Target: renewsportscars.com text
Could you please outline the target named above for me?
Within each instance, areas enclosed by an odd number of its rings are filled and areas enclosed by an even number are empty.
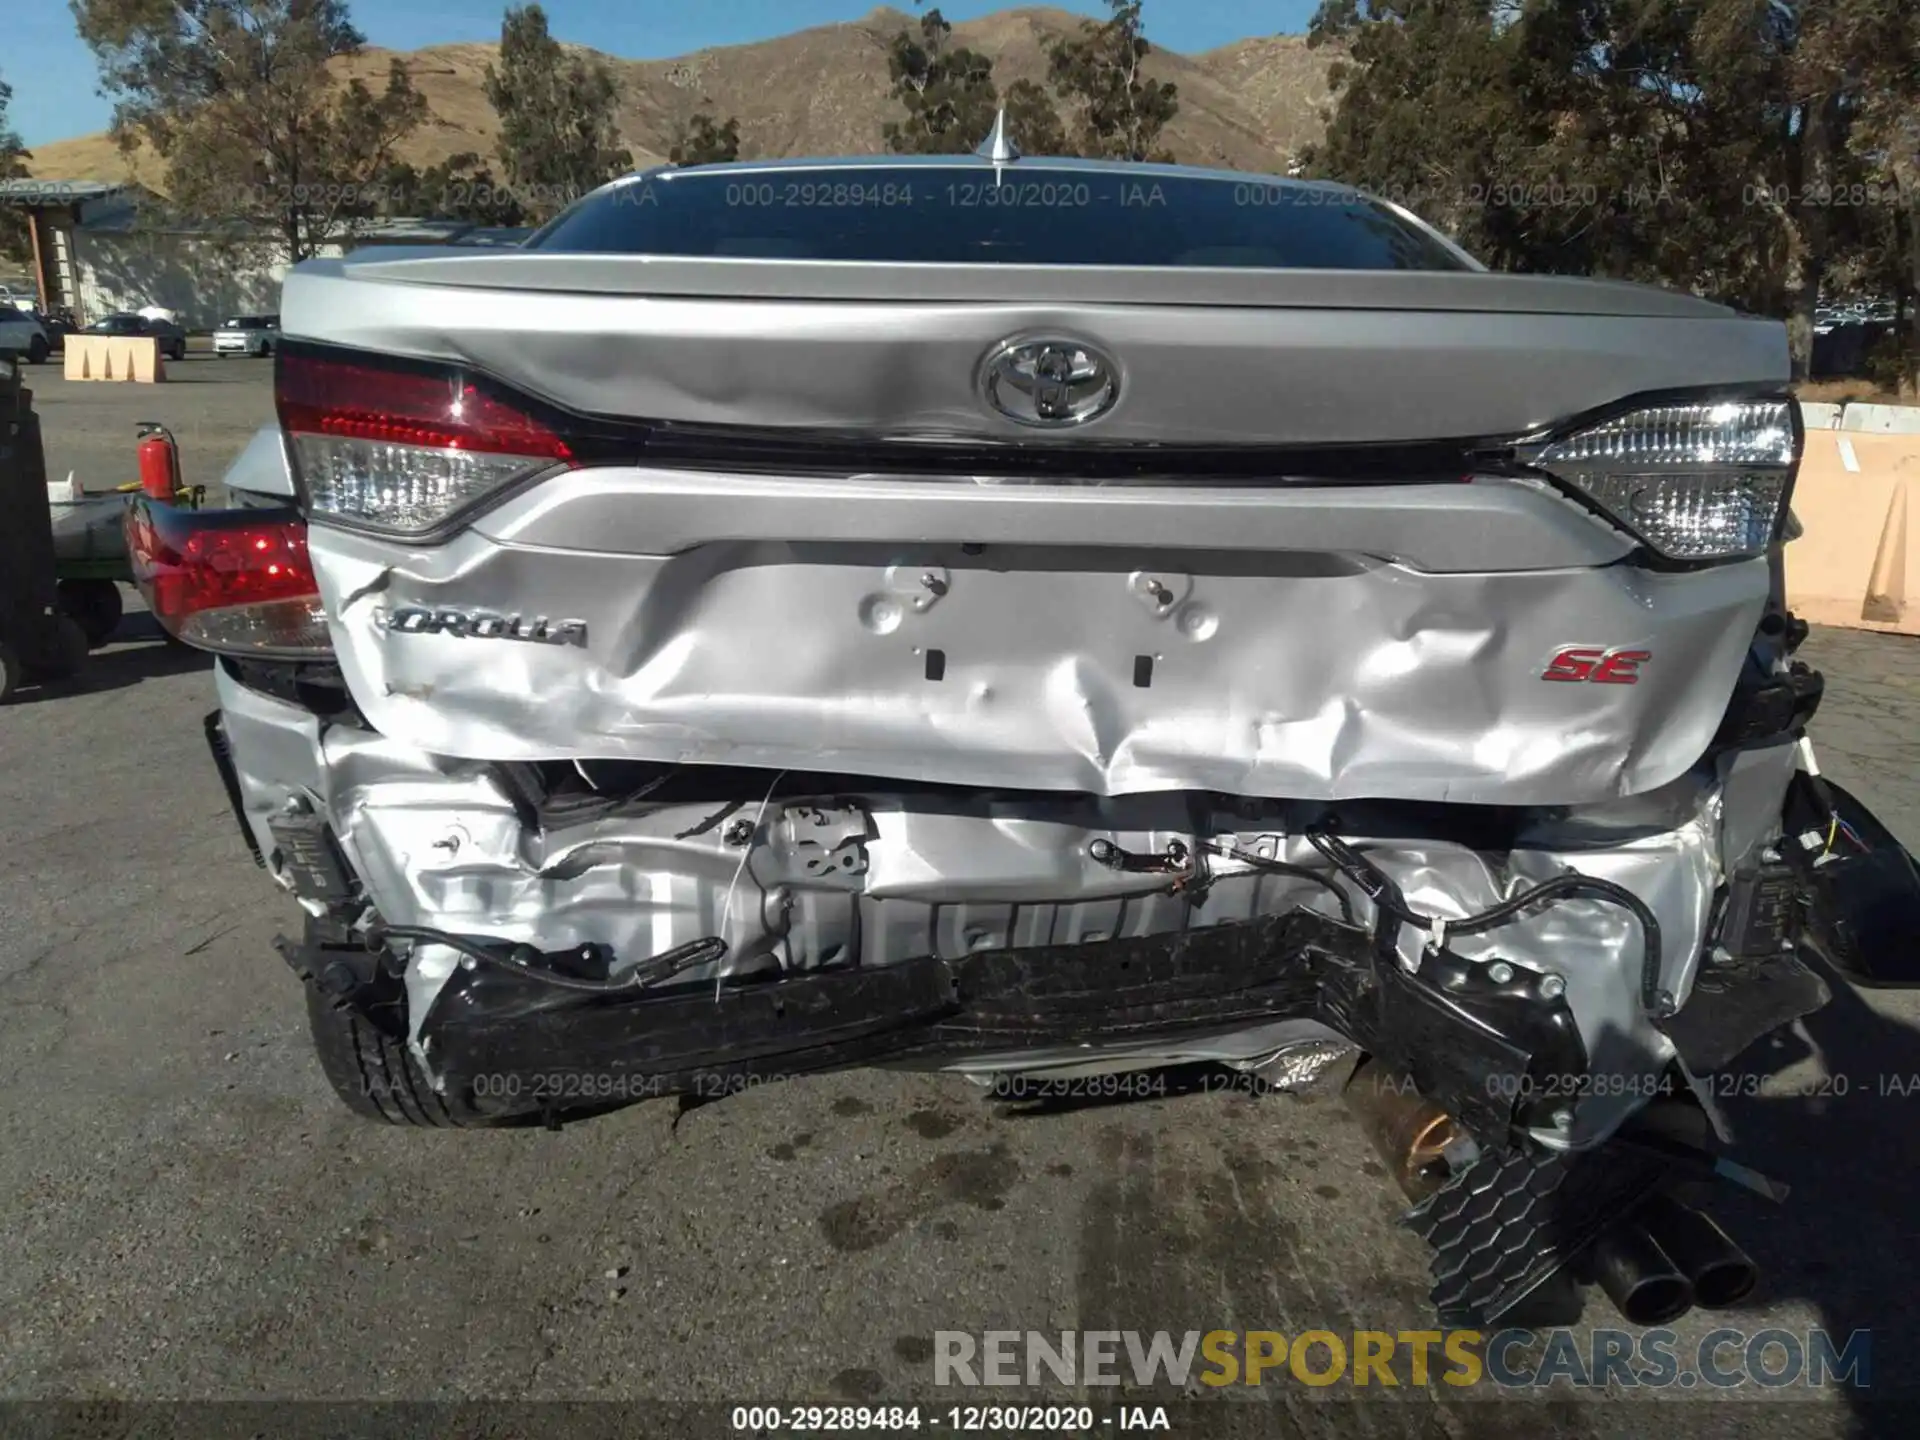
[[[1306,1331],[1290,1336],[1274,1331],[1188,1331],[936,1332],[933,1362],[936,1386],[1185,1386],[1193,1382],[1212,1387],[1292,1383],[1311,1386],[1424,1387],[1431,1383],[1508,1388],[1573,1387],[1870,1388],[1872,1332],[1857,1329],[1843,1337],[1821,1330],[1719,1328],[1687,1344],[1672,1330],[1553,1330]]]

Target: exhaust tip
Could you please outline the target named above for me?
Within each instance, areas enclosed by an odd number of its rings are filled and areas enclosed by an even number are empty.
[[[1694,1291],[1684,1276],[1650,1276],[1634,1285],[1623,1300],[1616,1298],[1615,1302],[1628,1322],[1641,1327],[1657,1326],[1676,1321],[1688,1313],[1694,1306]]]
[[[1597,1281],[1625,1319],[1637,1327],[1657,1326],[1677,1320],[1694,1307],[1696,1297],[1693,1285],[1645,1228],[1637,1224],[1617,1225],[1596,1243],[1593,1254]]]
[[[1697,1304],[1704,1309],[1719,1309],[1731,1306],[1747,1298],[1758,1285],[1757,1266],[1741,1257],[1708,1264],[1691,1278]]]
[[[1661,1195],[1648,1202],[1642,1221],[1663,1250],[1691,1280],[1698,1306],[1709,1309],[1725,1308],[1743,1300],[1757,1287],[1758,1266],[1712,1218],[1668,1196]]]

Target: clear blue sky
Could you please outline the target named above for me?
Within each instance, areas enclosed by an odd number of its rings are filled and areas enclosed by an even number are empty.
[[[811,26],[857,19],[877,6],[859,0],[543,0],[556,37],[629,58],[667,58],[708,46],[750,42]],[[78,40],[66,0],[6,0],[0,7],[0,77],[14,89],[9,119],[28,146],[104,129],[112,107],[97,95],[97,74],[90,51]],[[1252,35],[1304,31],[1315,0],[1145,0],[1148,38],[1178,51],[1204,50]],[[429,0],[421,6],[406,0],[360,1],[353,6],[354,20],[374,45],[405,50],[437,42],[496,40],[504,5],[497,0]],[[938,7],[955,22],[1013,6],[988,0],[948,0]],[[1059,7],[1091,14],[1105,12],[1098,0],[1055,0]],[[893,0],[896,9],[912,11],[910,0]]]

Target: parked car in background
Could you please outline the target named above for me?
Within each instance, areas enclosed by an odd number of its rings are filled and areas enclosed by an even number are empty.
[[[53,346],[52,336],[43,321],[32,311],[0,306],[0,354],[22,355],[30,363],[40,363],[46,360]]]
[[[227,318],[214,332],[211,339],[215,356],[238,354],[263,357],[271,355],[274,341],[278,336],[279,318],[276,314],[260,316],[242,316]]]
[[[129,313],[115,313],[85,327],[81,333],[132,336],[152,336],[159,342],[158,347],[164,357],[177,361],[184,358],[186,351],[185,331],[175,322]]]
[[[37,308],[39,301],[38,294],[34,288],[16,283],[0,283],[0,315],[9,310],[31,311]]]

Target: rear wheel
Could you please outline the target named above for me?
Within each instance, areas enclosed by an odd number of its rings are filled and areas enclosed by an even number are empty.
[[[34,335],[29,340],[27,351],[27,357],[30,363],[37,364],[46,362],[50,351],[50,344],[44,336]]]
[[[379,967],[369,968],[368,952],[345,929],[308,917],[302,942],[297,949],[282,948],[305,987],[310,1034],[323,1073],[341,1102],[358,1115],[392,1125],[437,1128],[485,1125],[488,1121],[461,1097],[438,1094],[406,1043],[409,1030],[404,981]]]
[[[0,703],[5,703],[24,679],[24,670],[17,652],[5,640],[0,640]]]
[[[357,1008],[337,1002],[309,981],[305,986],[310,1032],[323,1073],[339,1099],[356,1114],[392,1125],[444,1128],[485,1124],[483,1117],[435,1092],[408,1047],[403,1027],[382,1025]]]
[[[77,673],[85,663],[90,650],[86,633],[77,621],[68,614],[62,613],[54,618],[53,644],[26,671],[35,678],[65,679]]]
[[[118,586],[111,580],[99,579],[63,580],[59,586],[60,609],[81,627],[91,648],[98,648],[112,637],[123,615],[123,600]]]

